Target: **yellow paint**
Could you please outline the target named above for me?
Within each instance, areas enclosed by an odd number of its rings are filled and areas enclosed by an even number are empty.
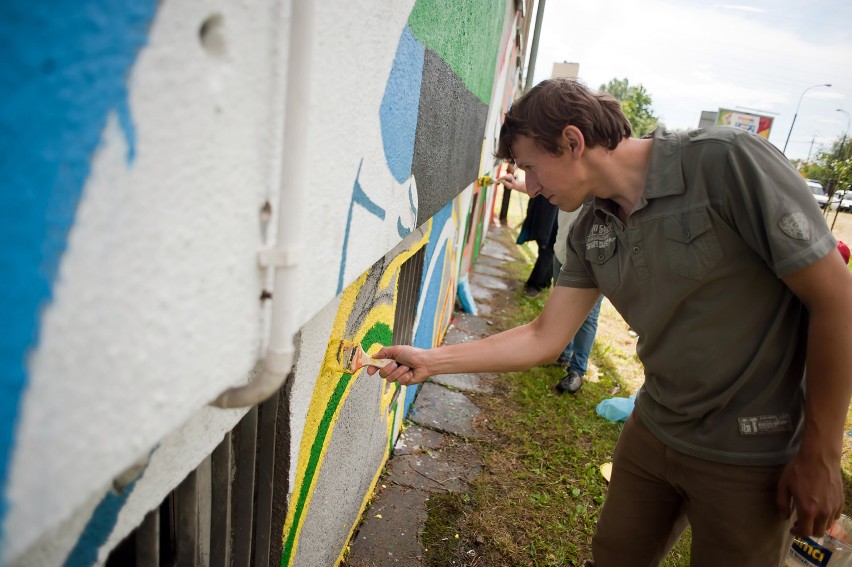
[[[316,380],[303,431],[291,500],[282,534],[285,539],[293,527],[295,507],[292,500],[302,491],[312,448],[319,432],[323,415],[341,378],[341,366],[337,358],[340,342],[346,340],[361,343],[369,329],[380,321],[393,329],[395,308],[398,296],[398,276],[401,265],[428,242],[428,230],[420,238],[390,261],[380,277],[378,294],[384,291],[390,286],[394,286],[392,303],[380,303],[372,306],[354,336],[345,336],[346,325],[355,310],[358,294],[366,282],[369,270],[344,290],[326,350],[323,363]],[[319,461],[309,486],[302,513],[298,520],[289,565],[293,563],[299,543],[300,534],[309,511],[315,488],[339,414],[355,381],[360,378],[382,380],[376,376],[368,376],[363,369],[353,375],[335,410],[321,449]],[[395,387],[382,382],[383,386],[378,418],[386,420],[388,439],[394,439],[402,423],[400,412],[386,412],[392,400]],[[386,455],[379,465],[347,539],[349,540],[373,492],[386,460]],[[346,551],[344,546],[338,559],[338,563],[342,561]],[[369,349],[373,355],[381,347],[377,345]],[[404,387],[396,401],[404,400]]]

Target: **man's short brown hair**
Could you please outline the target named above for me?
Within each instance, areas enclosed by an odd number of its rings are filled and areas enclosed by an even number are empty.
[[[570,124],[582,131],[587,147],[603,146],[612,151],[625,138],[630,138],[631,127],[618,101],[609,93],[596,93],[574,79],[556,78],[542,81],[513,103],[506,114],[501,130],[496,157],[513,161],[511,146],[519,135],[528,136],[541,148],[555,155],[563,154],[560,142],[563,129]]]

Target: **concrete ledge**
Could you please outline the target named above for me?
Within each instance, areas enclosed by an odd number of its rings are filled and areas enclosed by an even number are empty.
[[[388,480],[392,483],[429,492],[462,492],[466,490],[469,482],[481,472],[481,465],[469,456],[453,455],[460,451],[443,450],[435,454],[429,453],[396,457],[390,462]]]
[[[433,376],[430,381],[462,391],[480,393],[490,393],[494,390],[485,381],[480,374],[448,374]]]
[[[424,427],[464,437],[472,437],[475,433],[472,426],[472,419],[481,412],[463,393],[451,391],[437,384],[430,382],[425,382],[422,386],[415,401],[410,417],[411,421]]]

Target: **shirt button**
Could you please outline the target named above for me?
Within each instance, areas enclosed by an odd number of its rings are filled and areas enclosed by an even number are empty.
[[[604,255],[599,255],[598,259],[601,261],[605,260],[604,259]]]
[[[685,231],[684,236],[685,238],[689,238],[690,236],[690,231]]]
[[[637,246],[638,247],[633,247],[632,251],[634,252],[632,253],[638,254],[640,252],[640,248]]]

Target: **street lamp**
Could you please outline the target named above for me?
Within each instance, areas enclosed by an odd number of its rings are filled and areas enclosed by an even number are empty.
[[[820,87],[831,87],[831,84],[826,83],[824,84],[819,84],[811,86],[805,89],[802,93],[798,102],[786,141],[782,153],[786,154],[786,150],[797,116],[802,100],[804,96],[807,91],[813,88]]]
[[[842,109],[839,108],[835,111],[840,112],[845,114],[847,118],[847,126],[844,133],[840,147],[840,157],[843,158],[845,157],[844,148],[845,150],[845,143],[850,125],[850,120],[852,117],[850,117],[850,113]]]

